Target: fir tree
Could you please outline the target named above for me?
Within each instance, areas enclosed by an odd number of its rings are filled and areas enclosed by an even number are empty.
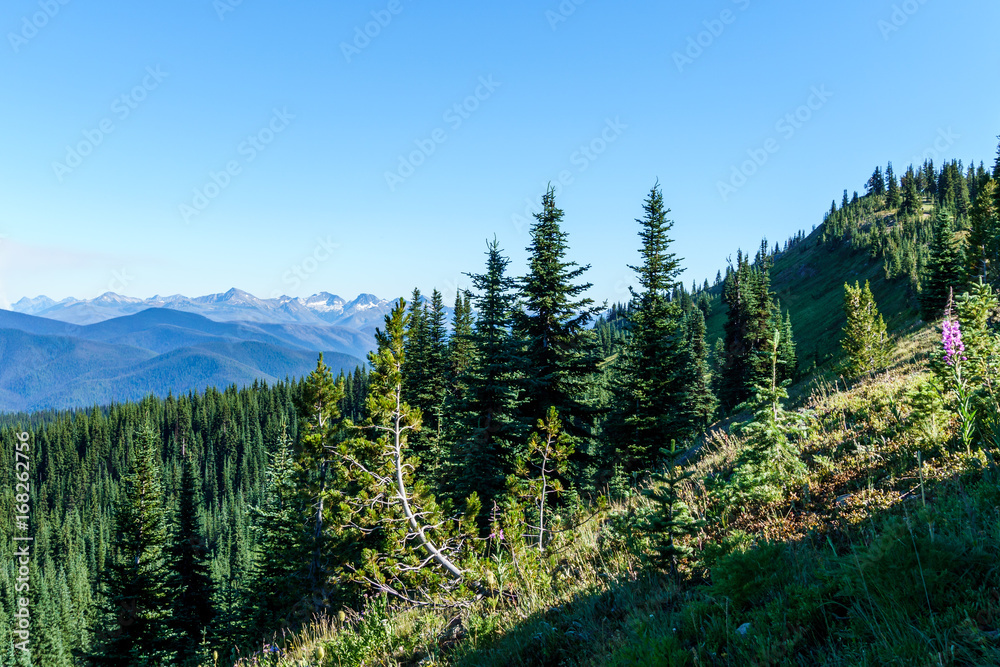
[[[924,319],[928,321],[940,317],[951,290],[961,285],[964,274],[963,260],[959,243],[953,231],[951,214],[944,210],[939,210],[934,227],[934,236],[930,249],[930,255],[925,276],[922,281],[920,298],[921,312]]]
[[[918,189],[915,175],[911,166],[904,175],[902,182],[902,201],[899,210],[900,215],[907,216],[915,216],[921,213],[922,209],[922,203]]]
[[[328,555],[330,533],[336,533],[340,525],[337,481],[340,474],[340,461],[334,456],[336,444],[341,437],[341,424],[339,406],[344,396],[344,383],[336,384],[320,352],[316,367],[303,382],[301,396],[297,403],[300,422],[300,440],[296,466],[299,479],[298,487],[311,517],[307,531],[308,556],[307,569],[309,586],[315,602],[313,612],[325,608],[330,598],[330,574],[334,565]]]
[[[779,329],[781,333],[778,354],[778,381],[782,382],[786,380],[795,381],[798,376],[798,360],[791,319],[790,312],[786,310],[784,321],[780,320],[780,309],[775,307],[776,320],[774,328]]]
[[[681,372],[679,385],[680,389],[678,399],[684,421],[691,434],[702,432],[710,423],[717,407],[717,401],[712,389],[713,379],[709,363],[709,351],[705,341],[706,328],[704,315],[700,309],[695,309],[683,319],[683,342]]]
[[[679,260],[669,251],[672,240],[669,235],[674,222],[666,217],[670,209],[665,209],[661,190],[656,183],[646,198],[639,232],[641,265],[628,267],[638,274],[640,291],[633,291],[628,317],[628,334],[615,386],[616,409],[607,429],[617,444],[618,459],[629,471],[647,469],[653,464],[661,443],[670,439],[686,439],[692,432],[690,419],[681,414],[679,396],[684,389],[681,376],[684,342],[680,326],[682,314],[678,303],[670,298],[681,272]]]
[[[891,161],[889,162],[885,173],[886,193],[886,207],[890,209],[898,209],[902,203],[902,197],[900,193],[898,182],[893,170]]]
[[[277,446],[266,469],[264,498],[261,505],[251,508],[255,541],[253,572],[251,576],[249,638],[254,644],[279,628],[290,624],[294,606],[302,596],[303,579],[298,576],[303,570],[300,562],[304,554],[301,511],[296,484],[295,467],[291,443],[284,427]]]
[[[775,330],[768,349],[771,363],[770,375],[764,383],[756,385],[750,399],[737,407],[737,411],[749,411],[753,416],[747,421],[734,425],[733,432],[745,438],[746,446],[738,458],[735,471],[724,493],[732,493],[739,503],[749,500],[771,502],[778,499],[786,488],[796,482],[805,471],[797,449],[788,437],[804,433],[807,427],[805,415],[785,410],[783,404],[787,399],[786,382],[780,384],[777,373],[778,350],[780,346],[780,333]]]
[[[967,276],[971,281],[980,276],[988,280],[995,276],[1000,266],[1000,216],[995,205],[995,196],[997,189],[997,181],[990,179],[983,183],[970,212],[971,227],[968,239],[968,247],[966,267]]]
[[[665,462],[665,470],[654,475],[654,486],[644,490],[643,494],[653,502],[653,512],[639,528],[652,536],[654,552],[647,558],[650,564],[677,577],[680,563],[690,557],[693,552],[690,542],[704,526],[706,522],[693,518],[689,507],[682,497],[683,484],[694,475],[694,470],[684,470],[678,464],[681,452],[677,451],[676,442],[672,441],[669,449],[661,448],[661,454]]]
[[[524,308],[515,312],[517,333],[525,340],[524,363],[525,416],[546,414],[550,407],[555,407],[564,420],[566,432],[570,437],[587,442],[591,439],[591,427],[597,412],[588,394],[599,361],[596,337],[589,325],[601,310],[588,298],[580,298],[592,284],[575,282],[590,268],[565,260],[568,234],[560,228],[564,212],[556,207],[554,189],[550,186],[543,198],[541,211],[531,229],[531,245],[526,249],[529,253],[529,273],[519,281]]]
[[[169,555],[172,571],[171,588],[174,596],[171,616],[169,624],[175,635],[173,642],[178,665],[197,665],[199,661],[199,646],[206,637],[216,613],[213,603],[214,587],[210,574],[208,562],[208,552],[197,510],[199,493],[193,459],[182,461],[179,503]]]
[[[842,368],[844,375],[851,380],[882,370],[888,365],[890,346],[883,317],[877,309],[868,280],[862,289],[857,281],[854,286],[845,283],[844,308],[847,322],[844,328],[842,347],[846,355]]]
[[[138,431],[132,468],[122,482],[122,488],[115,512],[115,539],[110,560],[102,576],[106,602],[106,622],[100,647],[90,658],[93,664],[121,667],[146,666],[157,667],[172,661],[166,624],[170,614],[171,596],[168,584],[170,580],[165,550],[167,538],[162,501],[163,492],[158,454],[159,436],[147,416]]]
[[[485,273],[469,274],[475,293],[474,301],[478,315],[471,338],[475,354],[464,380],[467,391],[467,399],[461,410],[464,422],[457,455],[463,470],[457,487],[461,498],[476,490],[487,506],[503,488],[507,476],[513,472],[519,442],[524,436],[524,422],[519,418],[520,396],[519,388],[523,365],[518,342],[514,337],[511,324],[516,305],[516,281],[505,274],[509,263],[495,239],[488,244]]]

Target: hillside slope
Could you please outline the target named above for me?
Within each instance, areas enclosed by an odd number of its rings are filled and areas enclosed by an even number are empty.
[[[920,323],[916,294],[907,277],[887,278],[882,259],[873,257],[869,250],[854,248],[847,238],[825,243],[821,242],[822,227],[818,227],[802,241],[776,256],[771,271],[771,287],[778,297],[781,309],[790,311],[801,372],[808,372],[817,368],[829,368],[830,362],[840,357],[840,342],[846,319],[843,308],[844,284],[869,281],[874,297],[891,333],[905,331]],[[712,309],[706,321],[706,340],[710,345],[723,336],[728,310],[721,298],[722,286],[712,288]]]

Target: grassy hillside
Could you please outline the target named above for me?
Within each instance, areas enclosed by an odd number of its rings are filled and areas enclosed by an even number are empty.
[[[499,594],[451,609],[398,609],[384,600],[374,600],[364,613],[319,620],[297,636],[277,637],[274,647],[239,664],[308,665],[759,665],[981,665],[1000,664],[1000,479],[994,453],[966,453],[947,446],[957,424],[945,419],[936,435],[928,435],[912,405],[912,393],[926,377],[926,354],[938,343],[936,330],[928,326],[900,336],[890,371],[846,389],[842,383],[815,386],[804,405],[814,416],[812,432],[799,445],[809,471],[803,484],[779,502],[722,507],[701,481],[687,486],[687,501],[708,523],[695,557],[678,580],[642,567],[640,556],[650,545],[635,528],[651,507],[638,493],[602,510],[571,535],[564,535],[543,558],[507,543],[493,555],[498,575],[489,583]],[[699,481],[724,474],[732,467],[741,443],[733,434],[718,429],[689,465]]]
[[[843,309],[844,284],[869,281],[874,297],[891,333],[907,331],[921,324],[916,293],[909,279],[905,276],[887,279],[883,259],[866,249],[853,247],[848,236],[827,244],[821,241],[823,227],[819,226],[802,241],[776,256],[771,272],[772,290],[777,294],[781,307],[791,314],[801,372],[809,372],[815,369],[830,370],[834,361],[839,358],[842,329],[846,321]],[[723,336],[728,310],[721,300],[722,287],[713,288],[712,310],[706,321],[706,339],[710,345]],[[930,207],[925,207],[924,219],[930,218]]]

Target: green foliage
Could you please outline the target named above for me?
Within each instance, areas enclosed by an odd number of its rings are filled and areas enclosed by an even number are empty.
[[[808,433],[808,419],[806,415],[784,409],[783,403],[788,398],[786,383],[777,383],[777,353],[781,335],[775,330],[771,344],[772,371],[769,385],[756,385],[752,399],[736,407],[738,411],[751,411],[752,417],[747,421],[734,425],[733,431],[744,438],[745,444],[736,463],[736,469],[727,483],[716,487],[716,492],[726,499],[729,506],[747,501],[772,502],[781,498],[789,487],[797,484],[806,470],[793,439]]]
[[[305,543],[306,535],[296,482],[293,454],[287,432],[283,429],[278,441],[278,448],[271,456],[265,475],[265,496],[260,506],[250,507],[255,548],[251,583],[248,590],[249,624],[248,633],[251,639],[258,640],[269,635],[277,626],[292,624],[295,605],[301,599],[305,582],[302,561],[306,554]]]
[[[952,290],[961,286],[965,274],[961,249],[954,233],[952,215],[943,209],[938,212],[934,228],[934,237],[930,247],[930,256],[920,295],[921,314],[928,321],[939,318],[943,312]]]
[[[753,263],[742,252],[738,252],[736,265],[726,277],[722,298],[728,309],[725,327],[725,359],[720,380],[720,397],[724,407],[731,409],[746,399],[758,384],[765,382],[772,369],[768,346],[771,333],[775,327],[782,328],[782,322],[771,289],[770,272],[774,262],[765,240]],[[782,379],[793,377],[797,363],[794,347],[783,350]],[[791,324],[789,319],[787,327],[790,333]]]
[[[162,497],[161,471],[158,457],[159,437],[147,416],[137,435],[133,465],[122,483],[121,495],[115,509],[115,542],[103,579],[103,593],[106,600],[104,634],[99,637],[100,647],[89,659],[96,665],[160,665],[173,659],[165,622],[169,617],[172,593],[168,587],[169,577],[166,551],[167,535]]]
[[[557,496],[564,491],[559,476],[567,474],[568,461],[574,450],[571,440],[562,430],[562,423],[555,408],[550,407],[544,420],[538,419],[536,430],[531,435],[525,455],[518,459],[514,474],[508,480],[508,487],[512,494],[532,509],[532,518],[538,523],[528,528],[535,531],[531,540],[540,552],[544,550],[546,542],[547,524],[551,520],[545,513],[550,496]]]
[[[889,362],[890,343],[883,317],[879,312],[870,288],[870,284],[867,280],[862,289],[856,281],[854,286],[845,283],[844,308],[847,320],[842,345],[846,358],[842,365],[842,371],[848,379],[853,380],[883,370]]]
[[[697,411],[709,409],[710,395],[705,395],[705,370],[704,331],[691,331],[690,342],[681,330],[682,309],[671,297],[681,271],[679,261],[669,250],[672,240],[668,237],[674,221],[668,219],[659,184],[655,184],[644,202],[644,217],[639,221],[642,265],[629,267],[637,273],[640,291],[632,291],[632,299],[627,313],[628,323],[626,338],[614,380],[615,412],[607,427],[616,447],[616,452],[628,470],[644,470],[650,468],[662,443],[675,439],[685,440],[694,432],[693,422],[705,420]],[[681,392],[687,390],[697,393],[690,417],[674,406],[681,406]],[[691,353],[687,379],[682,376],[683,353]]]
[[[525,402],[520,413],[530,420],[554,407],[565,422],[566,434],[578,441],[577,452],[582,455],[588,454],[596,408],[590,395],[590,385],[596,373],[599,359],[595,335],[589,325],[600,310],[591,299],[580,296],[592,287],[590,283],[577,282],[590,267],[565,260],[568,234],[560,228],[564,212],[555,205],[555,190],[551,186],[543,197],[542,208],[530,230],[531,243],[526,249],[529,254],[528,273],[520,281],[521,308],[514,312],[515,331],[525,341],[522,385]]]
[[[665,470],[654,475],[654,485],[642,492],[653,504],[654,510],[639,528],[652,536],[653,552],[648,558],[649,565],[664,570],[677,577],[679,565],[693,554],[693,549],[689,541],[697,535],[706,523],[694,518],[687,503],[683,500],[682,491],[684,484],[694,476],[694,471],[681,469],[677,464],[679,454],[674,441],[669,449],[663,448],[661,453],[665,461]]]
[[[340,530],[343,520],[339,500],[341,492],[338,483],[343,475],[342,465],[334,455],[336,444],[343,437],[339,406],[345,397],[344,381],[335,383],[331,371],[324,363],[320,352],[316,368],[304,381],[301,396],[297,404],[300,420],[300,441],[295,464],[298,477],[297,488],[301,496],[301,503],[312,515],[310,528],[304,538],[304,546],[309,554],[306,574],[310,589],[303,599],[302,612],[307,615],[327,609],[334,592],[330,583],[338,560],[331,557],[337,541],[341,539]]]
[[[190,459],[182,464],[178,509],[174,523],[168,555],[172,573],[170,586],[173,599],[169,625],[175,636],[174,641],[177,665],[197,665],[199,646],[212,628],[216,613],[213,600],[215,587],[210,574],[208,550],[198,512],[199,490],[197,486],[197,474],[194,461]]]
[[[524,430],[518,411],[522,402],[519,390],[523,372],[519,341],[512,334],[512,321],[516,300],[516,281],[505,274],[509,263],[495,238],[488,246],[485,273],[469,275],[476,294],[473,299],[478,315],[470,340],[474,349],[474,355],[462,380],[466,390],[466,398],[460,406],[456,406],[460,423],[459,432],[452,455],[461,473],[453,483],[458,497],[463,497],[475,490],[488,506],[501,492],[507,476],[513,472],[515,459]]]

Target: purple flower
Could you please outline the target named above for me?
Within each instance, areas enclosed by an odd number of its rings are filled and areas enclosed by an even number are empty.
[[[957,356],[962,360],[967,360],[964,355],[965,349],[961,336],[960,325],[958,321],[945,320],[943,323],[942,340],[944,351],[943,358],[945,363],[950,366],[954,366]]]

